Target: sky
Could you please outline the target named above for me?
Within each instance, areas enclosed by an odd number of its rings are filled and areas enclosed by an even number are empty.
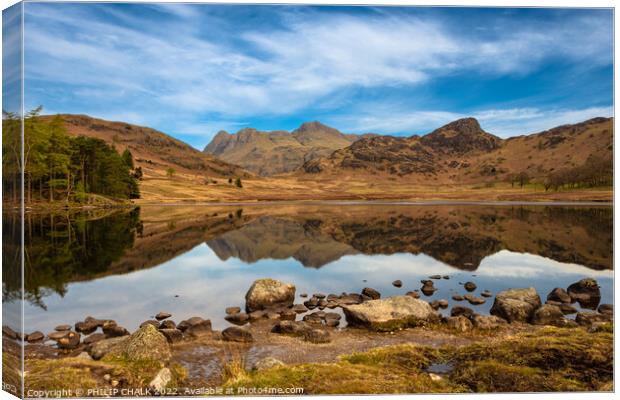
[[[485,130],[502,137],[538,132],[561,124],[579,122],[594,116],[613,116],[613,15],[611,9],[562,9],[268,6],[184,4],[25,3],[25,108],[43,105],[45,113],[77,113],[153,127],[202,149],[219,130],[234,132],[247,126],[263,130],[293,130],[305,121],[317,120],[348,133],[376,133],[402,136],[427,133],[448,122],[468,115],[477,118]]]

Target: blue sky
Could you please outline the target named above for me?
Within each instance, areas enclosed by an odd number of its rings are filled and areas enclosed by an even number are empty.
[[[503,137],[540,131],[557,125],[613,114],[613,15],[610,9],[587,10],[364,7],[256,6],[160,4],[82,4],[25,3],[25,92],[27,108],[42,104],[47,113],[79,113],[154,127],[202,149],[220,128],[233,132],[248,126],[266,130],[293,129],[305,121],[319,120],[346,132],[402,135],[423,134],[462,116],[475,116],[486,130]]]

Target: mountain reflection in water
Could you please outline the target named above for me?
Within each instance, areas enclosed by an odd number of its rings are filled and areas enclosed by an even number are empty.
[[[603,276],[612,284],[613,209],[609,207],[561,206],[421,205],[279,205],[223,206],[147,206],[127,212],[30,215],[26,218],[26,298],[30,312],[48,309],[50,315],[72,306],[69,302],[81,301],[91,308],[83,315],[75,316],[76,320],[113,306],[117,296],[126,304],[140,302],[143,311],[124,309],[129,326],[138,324],[151,314],[161,310],[149,307],[175,308],[157,297],[173,291],[193,304],[186,304],[187,312],[202,302],[216,304],[212,297],[217,292],[223,307],[240,303],[254,275],[293,280],[300,293],[303,286],[333,285],[335,275],[342,285],[355,282],[354,290],[374,285],[388,296],[393,289],[376,282],[362,283],[361,275],[375,276],[381,270],[424,278],[427,273],[476,274],[488,258],[499,268],[501,263],[510,263],[512,271],[497,269],[495,275],[508,274],[515,284],[536,286],[536,282],[528,282],[528,266],[534,263],[538,271],[555,266],[549,274],[565,273],[577,277],[584,275]],[[19,292],[19,281],[6,272],[3,277],[3,301],[12,302]],[[3,221],[5,236],[3,256],[11,254],[10,233],[19,220],[5,214]],[[235,282],[236,265],[248,272],[247,282]],[[304,273],[291,265],[292,261],[314,270],[315,274]],[[201,268],[208,277],[196,277],[188,268]],[[129,283],[150,288],[144,293],[127,287]],[[84,299],[74,297],[86,287],[90,288]],[[354,289],[333,287],[336,293]]]

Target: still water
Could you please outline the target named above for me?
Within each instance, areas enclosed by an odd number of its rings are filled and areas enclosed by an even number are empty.
[[[131,331],[160,311],[170,312],[176,322],[195,315],[211,319],[216,330],[227,326],[224,309],[230,306],[244,306],[245,293],[255,279],[269,277],[296,284],[298,302],[304,301],[298,294],[359,292],[366,286],[374,288],[385,297],[421,288],[420,280],[436,274],[449,275],[450,279],[434,281],[438,290],[431,296],[422,296],[424,300],[449,299],[450,306],[458,304],[470,307],[479,313],[489,313],[493,298],[478,306],[452,301],[451,295],[467,293],[461,284],[472,280],[477,286],[476,297],[484,290],[496,292],[513,287],[535,287],[543,300],[553,288],[567,286],[585,277],[594,277],[601,287],[602,303],[613,303],[613,211],[611,207],[509,205],[272,205],[243,206],[146,206],[131,211],[70,213],[53,215],[28,214],[26,222],[26,293],[25,320],[26,332],[40,330],[46,333],[61,323],[72,324],[89,316],[113,319]],[[14,301],[18,288],[5,274],[2,297],[5,304]],[[5,214],[3,227],[6,233],[17,220]],[[396,278],[404,283],[400,289],[391,285]]]

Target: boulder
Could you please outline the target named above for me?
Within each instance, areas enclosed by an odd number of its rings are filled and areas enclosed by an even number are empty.
[[[79,346],[80,342],[81,335],[78,333],[69,331],[64,337],[62,337],[56,341],[59,348],[71,350],[76,348]]]
[[[530,323],[537,325],[544,325],[563,326],[567,325],[567,321],[562,312],[560,307],[554,305],[546,304],[535,310]]]
[[[358,305],[349,305],[343,307],[347,322],[352,326],[361,326],[373,329],[382,330],[391,330],[402,327],[409,326],[413,326],[437,320],[438,316],[427,302],[408,296],[397,296],[388,298],[368,301]]]
[[[155,317],[156,320],[161,321],[170,317],[171,317],[171,314],[166,312],[159,312]]]
[[[102,358],[114,349],[118,347],[123,343],[128,340],[128,336],[120,337],[106,339],[97,341],[86,348],[89,354],[93,359],[98,360]]]
[[[317,344],[326,343],[330,342],[331,338],[329,332],[323,329],[309,329],[304,331],[302,336],[304,341]]]
[[[486,301],[484,298],[475,296],[471,294],[467,294],[462,297],[465,299],[472,305],[480,305],[485,303]]]
[[[68,335],[69,333],[69,331],[55,331],[53,332],[52,332],[47,335],[50,340],[57,341],[62,338]]]
[[[443,299],[438,299],[440,300],[435,300],[430,303],[431,307],[435,310],[437,310],[440,308],[444,309],[448,307],[449,304],[447,300]]]
[[[18,334],[13,329],[6,325],[3,325],[2,328],[2,334],[8,338],[12,340],[16,340],[18,338]]]
[[[197,337],[197,336],[201,336],[206,335],[211,333],[212,326],[210,320],[206,320],[200,317],[195,316],[188,319],[180,322],[176,328],[180,330],[185,334]]]
[[[158,329],[176,329],[176,325],[174,321],[170,320],[163,320],[158,327]]]
[[[529,322],[537,308],[541,306],[541,300],[534,287],[527,288],[509,289],[498,293],[491,309],[490,313],[505,319],[509,322]]]
[[[434,292],[438,290],[438,289],[431,285],[425,285],[419,290],[426,296],[431,296],[435,293]]]
[[[226,315],[225,320],[236,325],[243,325],[249,322],[249,316],[248,314],[239,312],[240,313]]]
[[[507,325],[507,321],[501,318],[492,315],[488,316],[479,315],[475,314],[477,315],[473,315],[471,319],[474,326],[479,329],[488,330],[495,329],[503,325]]]
[[[381,296],[381,294],[376,290],[372,288],[368,287],[367,287],[362,290],[362,295],[365,295],[369,297],[374,300],[379,299]]]
[[[81,333],[88,335],[89,334],[95,331],[99,326],[95,321],[80,321],[82,322],[77,322],[75,325],[75,331]]]
[[[269,369],[285,365],[283,362],[275,358],[271,357],[267,357],[258,361],[253,365],[252,369],[258,371]]]
[[[567,288],[567,292],[573,301],[579,302],[580,307],[595,310],[600,302],[601,298],[600,289],[596,280],[592,278],[586,278],[572,284]]]
[[[299,313],[304,313],[308,311],[308,309],[305,305],[301,304],[296,304],[292,307],[291,311],[292,310],[296,313],[301,314]]]
[[[276,306],[292,306],[295,298],[295,286],[289,283],[285,283],[272,279],[259,279],[254,282],[246,294],[246,311],[249,312],[269,308]]]
[[[400,280],[396,280],[392,282],[392,285],[398,288],[402,287],[402,281]]]
[[[297,314],[294,310],[290,309],[286,309],[281,311],[280,312],[280,319],[285,320],[295,320],[297,315]]]
[[[308,327],[305,323],[301,322],[291,321],[280,321],[274,325],[271,331],[273,333],[294,335],[295,336],[301,336],[304,331],[308,329]]]
[[[26,336],[26,341],[29,343],[34,343],[39,342],[43,340],[45,336],[42,332],[38,331],[34,331],[36,332],[31,333]]]
[[[242,343],[253,342],[253,337],[251,333],[247,330],[237,327],[230,327],[223,330],[222,333],[223,340],[227,341],[240,342]]]
[[[469,292],[473,292],[472,291],[476,290],[477,287],[475,283],[471,282],[467,282],[464,284],[464,288]]]
[[[578,312],[575,319],[576,323],[583,326],[590,326],[596,323],[606,322],[610,322],[614,319],[612,315],[589,311],[582,312]]]
[[[570,314],[574,314],[578,311],[577,308],[569,304],[560,304],[559,307],[563,314],[567,315]]]
[[[563,288],[555,287],[547,296],[547,301],[555,301],[561,303],[567,303],[567,304],[572,302],[572,300],[569,294]]]
[[[59,325],[54,328],[55,331],[69,331],[71,329],[71,325],[65,324],[61,325]]]
[[[456,330],[460,332],[466,332],[471,330],[473,326],[472,322],[466,317],[462,315],[458,315],[460,316],[449,317],[446,319],[447,325],[450,328]]]
[[[105,322],[102,328],[104,334],[108,337],[117,337],[129,335],[129,332],[123,327],[117,325],[116,322]]]
[[[169,343],[176,343],[180,342],[183,338],[183,333],[179,330],[175,328],[176,329],[160,329],[160,331],[165,337]]]
[[[94,333],[84,338],[83,343],[87,345],[90,345],[97,342],[105,339],[106,338],[105,334],[101,333]]]
[[[259,311],[255,311],[248,314],[250,322],[251,321],[255,321],[266,317],[266,311],[262,310],[257,310]]]
[[[149,384],[149,388],[160,394],[165,394],[165,390],[167,386],[172,379],[172,372],[167,368],[165,367],[160,370]]]
[[[167,338],[161,332],[151,325],[146,325],[132,334],[124,341],[120,343],[118,347],[113,348],[109,354],[115,354],[123,356],[131,361],[146,360],[153,360],[166,361],[171,358],[171,353]]]
[[[463,316],[467,318],[471,318],[474,314],[474,312],[471,308],[463,306],[458,306],[458,305],[452,307],[450,315],[453,317],[459,316]]]

